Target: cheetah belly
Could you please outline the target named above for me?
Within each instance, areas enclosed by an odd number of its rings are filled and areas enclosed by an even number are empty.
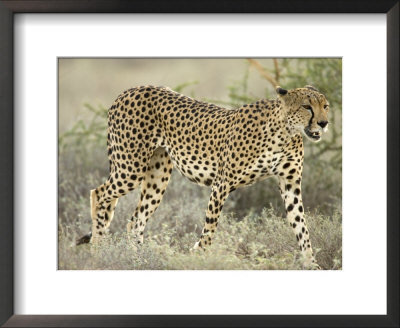
[[[208,186],[212,185],[213,181],[217,174],[216,164],[206,160],[204,161],[203,160],[193,163],[188,159],[177,159],[173,152],[167,147],[166,149],[175,167],[180,173],[191,181],[199,185]],[[205,165],[205,161],[207,161],[207,165]]]
[[[279,162],[279,155],[274,155],[270,153],[266,153],[259,157],[249,168],[246,172],[248,176],[253,177],[249,184],[252,184],[256,182],[261,181],[265,179],[274,175],[273,171],[275,167],[277,162]]]

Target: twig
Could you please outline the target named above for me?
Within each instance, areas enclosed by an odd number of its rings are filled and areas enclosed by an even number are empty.
[[[278,63],[278,61],[275,57],[273,60],[275,69],[275,79],[278,83],[279,84],[280,75],[280,71]]]
[[[264,68],[262,66],[259,62],[253,59],[247,58],[248,62],[258,70],[262,77],[263,77],[269,82],[272,84],[273,88],[274,88],[279,85],[278,84],[277,80],[272,77],[268,71]]]

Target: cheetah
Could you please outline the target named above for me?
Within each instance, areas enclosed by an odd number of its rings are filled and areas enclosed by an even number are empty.
[[[280,192],[285,205],[287,220],[295,235],[307,268],[319,268],[313,253],[302,202],[301,187],[304,153],[303,136],[314,142],[318,142],[328,127],[329,104],[325,96],[314,87],[308,85],[303,88],[288,90],[276,87],[277,98],[272,100],[263,99],[236,109],[228,109],[209,103],[196,100],[165,87],[143,86],[130,89],[119,95],[108,112],[108,133],[107,142],[110,173],[106,182],[90,192],[92,232],[80,239],[77,244],[97,242],[109,229],[119,197],[141,186],[141,195],[137,206],[127,225],[127,231],[139,244],[143,242],[143,234],[147,222],[158,207],[165,192],[174,166],[185,177],[197,184],[211,187],[211,193],[206,211],[205,223],[200,238],[192,249],[205,249],[210,246],[217,227],[220,214],[228,195],[239,187],[247,186],[269,177],[278,177]]]

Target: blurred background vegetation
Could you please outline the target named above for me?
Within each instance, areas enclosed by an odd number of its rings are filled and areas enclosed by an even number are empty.
[[[284,218],[284,208],[275,179],[271,178],[232,193],[225,204],[222,219],[212,249],[204,254],[191,254],[189,250],[200,235],[210,189],[193,184],[175,171],[162,203],[146,227],[144,246],[136,250],[126,242],[125,227],[137,204],[138,190],[126,196],[119,202],[111,228],[112,233],[96,251],[89,252],[89,246],[72,247],[74,240],[90,230],[89,191],[104,182],[108,175],[106,143],[107,109],[122,90],[139,85],[163,85],[197,99],[214,103],[227,108],[235,108],[262,98],[275,98],[275,85],[289,89],[311,84],[325,94],[330,103],[329,131],[318,144],[305,141],[305,163],[302,186],[304,203],[313,245],[317,253],[317,260],[324,269],[341,269],[342,121],[342,59],[329,58],[319,59],[253,59],[59,59],[59,269],[301,269],[295,238]]]

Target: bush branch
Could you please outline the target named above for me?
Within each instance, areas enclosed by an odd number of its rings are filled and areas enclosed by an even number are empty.
[[[278,63],[278,60],[277,59],[273,59],[275,70],[275,79],[279,85],[280,74],[280,71]]]
[[[256,68],[259,72],[261,76],[265,78],[268,82],[270,82],[273,87],[274,88],[279,85],[276,79],[272,77],[268,71],[257,61],[253,59],[248,58],[247,60],[250,64],[252,66]]]

